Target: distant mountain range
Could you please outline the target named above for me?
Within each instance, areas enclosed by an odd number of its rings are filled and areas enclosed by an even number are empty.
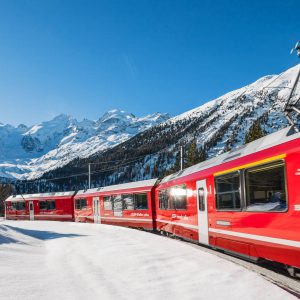
[[[170,116],[168,114],[156,113],[143,117],[139,118],[130,113],[115,109],[107,112],[100,118],[96,121],[85,119],[82,121],[78,121],[70,116],[62,114],[49,121],[29,127],[22,124],[17,127],[9,125],[0,124],[0,176],[4,177],[22,179],[30,179],[42,176],[45,172],[62,167],[75,158],[84,158],[112,147],[127,140],[137,134],[167,120]]]
[[[41,181],[30,186],[31,192],[37,188],[44,190],[62,190],[82,188],[87,188],[87,166],[88,162],[100,163],[92,171],[92,186],[102,186],[117,183],[151,178],[161,176],[171,170],[176,170],[175,166],[178,161],[180,145],[184,146],[187,152],[192,142],[196,142],[198,148],[205,149],[208,158],[221,154],[245,143],[245,136],[251,126],[255,121],[259,121],[266,134],[276,131],[289,125],[284,114],[284,107],[297,73],[299,66],[295,66],[278,75],[269,75],[261,78],[253,83],[224,95],[197,108],[172,118],[165,114],[156,114],[141,118],[136,118],[130,114],[117,110],[109,112],[96,122],[88,121],[78,122],[66,116],[60,116],[51,121],[33,127],[29,129],[21,126],[12,130],[20,132],[17,147],[12,147],[5,143],[6,150],[0,149],[1,153],[6,153],[12,149],[12,153],[4,155],[5,159],[9,158],[13,161],[11,165],[5,164],[0,154],[1,161],[2,175],[9,176],[32,178],[41,177]],[[52,182],[50,178],[64,177],[68,178]],[[2,134],[0,128],[0,140],[4,135],[9,141],[9,134]],[[74,174],[84,174],[70,178]],[[60,130],[54,130],[57,125]],[[19,160],[24,163],[19,165]]]

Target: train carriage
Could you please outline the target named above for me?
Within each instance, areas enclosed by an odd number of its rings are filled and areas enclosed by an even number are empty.
[[[300,267],[300,194],[298,190],[300,183],[300,134],[293,132],[292,128],[287,128],[274,133],[234,150],[164,178],[158,186],[156,192],[156,216],[157,230],[198,242],[202,244],[221,249],[253,260],[264,259],[279,262],[289,266],[289,270],[293,272]]]
[[[122,184],[103,187],[97,189],[83,190],[78,192],[75,198],[75,221],[80,222],[91,222],[116,225],[154,230],[155,226],[155,218],[152,217],[155,212],[154,205],[154,190],[157,179],[153,179],[151,180],[147,180]]]
[[[17,220],[42,220],[65,221],[73,221],[74,219],[73,198],[76,192],[60,192],[58,193],[43,193],[37,194],[15,195],[11,196],[5,200],[5,209],[6,219]]]

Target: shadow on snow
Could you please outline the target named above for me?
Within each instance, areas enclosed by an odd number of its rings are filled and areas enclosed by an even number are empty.
[[[73,233],[67,234],[59,233],[51,231],[40,230],[36,230],[26,229],[18,227],[7,225],[0,225],[0,244],[11,243],[13,243],[24,244],[24,243],[13,238],[1,233],[1,231],[6,233],[9,229],[22,234],[25,235],[41,240],[46,241],[44,240],[49,240],[61,238],[72,238],[76,237],[85,236],[86,235],[76,234],[71,234]]]

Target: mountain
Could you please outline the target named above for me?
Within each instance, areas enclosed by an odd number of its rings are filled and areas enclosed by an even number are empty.
[[[98,152],[112,147],[127,140],[135,135],[152,127],[168,119],[169,115],[160,113],[156,113],[143,117],[139,118],[130,113],[120,110],[115,109],[107,112],[100,118],[96,121],[85,119],[82,121],[78,121],[70,116],[62,114],[49,121],[29,127],[22,124],[17,127],[0,124],[0,177],[23,179],[30,179],[39,177],[48,171],[62,167],[76,158],[84,158]]]
[[[278,75],[265,76],[246,86],[226,94],[197,108],[179,115],[139,133],[126,141],[103,151],[96,151],[91,155],[84,158],[78,158],[71,161],[63,167],[51,171],[44,174],[40,181],[33,183],[27,183],[22,186],[23,190],[63,190],[83,188],[87,188],[87,167],[89,162],[96,163],[92,167],[92,186],[103,186],[118,183],[151,178],[161,176],[178,170],[178,161],[180,148],[183,144],[185,157],[196,151],[205,154],[201,157],[210,158],[245,144],[245,136],[253,122],[258,122],[266,134],[276,131],[289,125],[284,113],[284,107],[300,66],[296,66]],[[300,93],[299,88],[296,92],[299,98]]]

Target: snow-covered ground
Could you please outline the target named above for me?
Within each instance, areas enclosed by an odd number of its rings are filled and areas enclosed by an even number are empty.
[[[33,222],[23,221],[0,221],[0,299],[155,299],[253,299],[257,300],[262,299],[295,299],[292,295],[279,288],[255,273],[233,263],[203,251],[188,244],[140,231],[119,227],[104,225],[69,223],[38,221]]]

